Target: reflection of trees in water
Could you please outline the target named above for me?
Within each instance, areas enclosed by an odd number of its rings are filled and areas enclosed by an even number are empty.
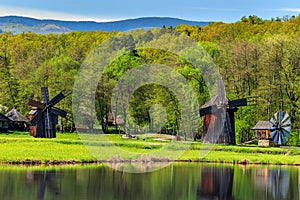
[[[234,169],[231,167],[217,167],[212,166],[210,167],[203,167],[201,170],[201,181],[200,186],[201,184],[201,189],[197,191],[197,196],[202,199],[233,199],[232,193],[233,185]]]
[[[61,199],[65,200],[84,199],[189,199],[299,199],[299,194],[300,180],[298,168],[288,168],[256,166],[248,166],[244,168],[238,166],[234,166],[192,163],[176,163],[157,171],[146,173],[127,173],[115,170],[107,166],[101,165],[85,167],[69,167],[60,169],[43,171],[39,170],[16,171],[4,170],[0,170],[0,199]]]

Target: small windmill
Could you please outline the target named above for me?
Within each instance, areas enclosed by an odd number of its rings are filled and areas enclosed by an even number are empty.
[[[247,99],[243,98],[235,100],[229,100],[226,96],[224,84],[221,79],[218,83],[218,93],[200,108],[200,117],[204,116],[204,125],[202,134],[201,138],[203,143],[216,143],[231,144],[235,144],[235,127],[234,114],[240,106],[247,106]]]
[[[285,145],[286,143],[286,139],[284,138],[289,138],[290,136],[291,126],[291,122],[290,117],[288,113],[283,111],[279,111],[274,114],[274,115],[270,120],[270,121],[272,125],[269,129],[271,130],[270,136],[273,141],[279,145]]]
[[[37,108],[37,110],[32,113],[33,115],[29,123],[30,127],[30,131],[35,131],[35,133],[30,133],[36,137],[45,138],[55,138],[56,136],[56,125],[58,122],[58,116],[65,117],[66,117],[67,112],[58,108],[54,107],[55,105],[65,98],[65,96],[61,92],[52,99],[50,101],[48,89],[47,87],[42,87],[41,91],[42,93],[43,100],[44,101],[40,102],[33,100],[29,100],[29,105],[33,106]]]

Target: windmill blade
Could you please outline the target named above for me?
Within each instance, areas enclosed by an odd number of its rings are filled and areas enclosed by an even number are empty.
[[[282,133],[285,137],[289,138],[290,136],[290,131],[288,131],[284,129],[282,129]]]
[[[271,132],[275,131],[277,128],[274,126],[270,126],[269,129]]]
[[[272,117],[270,120],[270,121],[275,128],[276,125],[276,120]]]
[[[278,145],[282,145],[282,135],[280,134],[277,135],[278,140],[277,143]]]
[[[210,114],[215,113],[218,109],[216,105],[211,105],[213,106],[210,106],[203,108],[200,109],[200,115],[201,117],[207,114]]]
[[[230,100],[228,103],[229,107],[234,107],[247,106],[247,99],[246,98],[242,98],[240,99],[234,100]]]
[[[279,111],[275,113],[274,118],[275,121],[279,121],[278,120]]]
[[[281,139],[284,145],[285,143],[286,145],[286,140],[283,135],[281,135]]]
[[[270,137],[273,139],[274,138],[277,131],[276,129],[270,133]]]
[[[275,132],[275,136],[274,134],[275,137],[273,138],[274,142],[276,142],[278,144],[279,137],[279,133],[277,129]]]
[[[283,131],[284,130],[289,133],[291,132],[291,127],[281,127]]]
[[[41,91],[43,97],[44,103],[48,104],[49,102],[49,96],[48,87],[43,87],[42,86]]]
[[[30,99],[28,103],[31,107],[32,106],[42,109],[44,109],[46,105],[47,104],[43,103]]]
[[[290,119],[289,114],[286,112],[282,120],[282,122],[284,122],[288,119]]]
[[[282,123],[282,127],[287,127],[291,125],[291,120],[289,119],[287,120],[286,121]]]
[[[61,92],[52,99],[50,100],[52,101],[48,102],[54,106],[55,105],[63,99],[65,98],[65,95]]]
[[[281,124],[282,121],[284,116],[284,112],[282,111],[280,111],[279,114],[279,119],[278,119]]]
[[[65,118],[67,114],[67,112],[58,108],[54,107],[51,109],[51,113]]]

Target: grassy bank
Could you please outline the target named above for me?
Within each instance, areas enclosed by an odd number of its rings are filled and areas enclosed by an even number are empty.
[[[260,164],[279,164],[300,165],[300,149],[289,147],[270,147],[244,146],[229,146],[223,145],[205,146],[198,142],[189,144],[178,142],[173,142],[171,137],[164,135],[142,135],[137,139],[124,139],[119,135],[97,135],[97,138],[90,138],[94,136],[88,135],[80,138],[77,134],[58,134],[56,139],[42,139],[30,137],[27,133],[13,133],[9,134],[0,134],[0,163],[6,163],[51,164],[93,162],[99,160],[113,161],[110,155],[103,155],[103,159],[96,158],[90,153],[91,149],[101,147],[98,151],[99,155],[105,150],[113,155],[123,151],[129,158],[134,158],[134,156],[149,155],[155,160],[152,153],[159,152],[163,149],[165,149],[158,158],[161,160],[173,160],[172,154],[183,153],[174,160],[187,161],[233,163],[239,163],[243,164],[247,163]],[[204,156],[199,153],[207,150],[207,154]]]

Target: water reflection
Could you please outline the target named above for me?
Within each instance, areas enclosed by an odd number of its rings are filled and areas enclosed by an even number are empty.
[[[219,165],[211,164],[189,163],[175,163],[163,169],[149,173],[142,173],[138,174],[121,172],[104,165],[79,166],[32,168],[24,168],[0,166],[0,193],[1,199],[100,199],[208,199],[299,199],[300,180],[298,167],[243,166]]]
[[[290,184],[289,171],[286,169],[273,169],[264,168],[260,169],[257,169],[254,174],[256,174],[253,176],[255,184],[258,189],[263,190],[265,195],[264,197],[268,199],[268,195],[271,195],[273,199],[287,199],[288,195],[289,185]]]
[[[234,172],[234,169],[231,167],[219,167],[203,166],[201,172],[201,183],[200,181],[201,188],[198,192],[197,190],[198,197],[206,199],[233,199],[232,194]]]
[[[62,188],[60,183],[62,176],[59,175],[56,170],[52,170],[48,171],[49,170],[40,171],[36,171],[28,170],[26,174],[27,181],[28,185],[36,186],[34,185],[37,184],[37,199],[40,200],[44,199],[46,191],[52,194],[52,196],[57,196],[61,194],[61,190]]]

